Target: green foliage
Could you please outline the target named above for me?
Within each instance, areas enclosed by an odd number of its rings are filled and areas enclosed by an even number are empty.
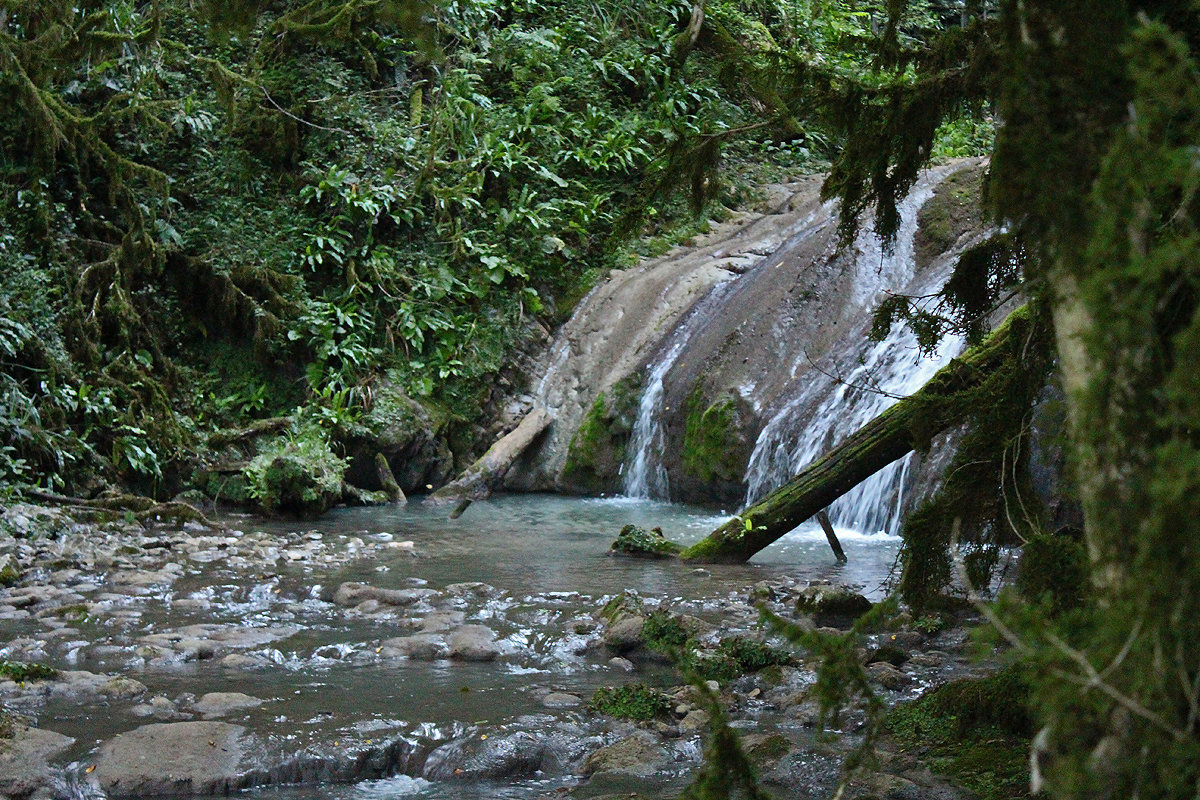
[[[642,638],[646,646],[653,650],[664,653],[672,653],[691,644],[691,634],[681,623],[678,617],[662,609],[650,613],[646,618],[642,628]]]
[[[640,683],[635,683],[617,687],[603,687],[597,690],[589,702],[588,708],[593,712],[630,720],[648,720],[665,717],[670,713],[671,707],[669,698],[661,691]]]
[[[703,680],[714,680],[723,685],[747,674],[758,672],[770,666],[782,666],[792,663],[792,657],[787,653],[764,643],[738,637],[727,637],[721,641],[715,653],[708,655],[698,655],[688,649],[680,667],[687,673],[693,674]]]
[[[1079,606],[1083,599],[1087,584],[1087,571],[1086,556],[1082,543],[1068,533],[1047,534],[1043,533],[1029,538],[1022,547],[1020,568],[1016,585],[1021,594],[1031,602],[1045,601],[1052,612],[1056,613]]]
[[[1036,314],[1016,313],[1005,323],[1024,334],[1012,337],[1013,349],[999,369],[979,386],[964,393],[961,400],[971,412],[943,485],[931,499],[909,515],[904,524],[900,563],[902,568],[898,587],[901,597],[918,613],[938,607],[941,596],[958,577],[953,560],[956,549],[963,560],[966,577],[973,587],[986,591],[1000,546],[1034,535],[1041,530],[1041,510],[1029,476],[1029,420],[1033,403],[1045,384],[1049,363],[1049,332],[1045,321]]]
[[[0,677],[19,683],[29,681],[52,680],[58,677],[58,671],[44,664],[33,662],[23,662],[0,659]]]

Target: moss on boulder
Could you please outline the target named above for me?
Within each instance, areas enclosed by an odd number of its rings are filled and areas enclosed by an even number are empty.
[[[644,558],[661,559],[674,557],[682,550],[682,546],[665,538],[660,528],[649,531],[632,524],[627,524],[622,528],[610,549],[610,553]]]
[[[620,477],[635,419],[640,385],[634,376],[629,376],[598,395],[586,414],[571,440],[561,480],[563,490],[588,494],[598,494],[620,490]]]
[[[710,403],[702,385],[697,383],[688,395],[685,405],[684,429],[679,458],[680,476],[672,485],[685,497],[705,497],[724,502],[738,501],[744,496],[746,488],[743,478],[753,447],[751,424],[753,412],[741,397],[729,392],[720,392]]]
[[[245,474],[252,497],[266,512],[285,513],[307,516],[321,514],[342,498],[346,461],[334,454],[324,437],[313,431],[307,431],[295,436],[282,436],[268,444],[246,467]]]
[[[945,178],[936,188],[933,195],[918,212],[917,229],[914,240],[917,269],[924,269],[939,256],[949,251],[964,234],[984,230],[985,224],[981,203],[984,168],[980,163],[953,173]]]

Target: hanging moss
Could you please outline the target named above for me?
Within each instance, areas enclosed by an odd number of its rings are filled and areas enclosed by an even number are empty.
[[[953,562],[954,535],[957,530],[959,551],[963,555],[968,579],[977,587],[986,588],[998,557],[998,547],[1028,538],[1042,529],[1041,507],[1029,475],[1029,421],[1033,405],[1045,384],[1049,367],[1049,330],[1042,315],[1034,311],[1022,326],[1023,335],[1012,337],[1014,351],[988,380],[965,394],[961,401],[973,410],[941,489],[925,504],[910,514],[904,525],[899,593],[917,612],[938,607],[939,599],[956,578]]]

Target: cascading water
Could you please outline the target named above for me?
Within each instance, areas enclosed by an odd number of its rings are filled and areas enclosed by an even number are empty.
[[[648,499],[669,497],[669,479],[660,455],[664,446],[664,434],[662,429],[660,409],[664,392],[663,379],[677,358],[686,341],[686,335],[676,335],[674,342],[652,367],[646,388],[643,392],[639,402],[638,414],[630,438],[629,451],[633,456],[623,473],[623,492],[627,497]]]
[[[760,432],[746,470],[747,502],[751,504],[785,483],[820,456],[902,398],[918,390],[963,347],[960,337],[947,336],[933,354],[923,357],[913,334],[904,323],[896,323],[883,341],[873,344],[867,340],[865,325],[850,339],[851,350],[831,354],[809,371],[816,376],[778,410]],[[914,272],[913,250],[918,210],[933,192],[929,185],[907,197],[900,208],[901,222],[893,248],[887,252],[870,231],[859,234],[853,292],[857,306],[870,309],[882,292],[903,292],[923,296],[940,290],[952,269],[950,259],[916,285],[910,285]],[[870,477],[830,506],[830,518],[836,526],[863,532],[899,533],[904,488],[912,455],[908,455]],[[848,373],[840,374],[843,364],[856,364]]]
[[[729,279],[719,284],[693,308],[679,327],[669,338],[659,357],[651,363],[645,388],[639,400],[638,414],[631,432],[627,458],[622,470],[622,492],[629,498],[670,500],[670,479],[662,457],[666,443],[662,422],[663,416],[664,380],[679,357],[687,348],[695,332],[714,316],[721,313],[736,281],[732,274]],[[827,204],[799,220],[789,228],[789,242],[809,236],[813,230],[824,225],[830,214],[833,205]]]

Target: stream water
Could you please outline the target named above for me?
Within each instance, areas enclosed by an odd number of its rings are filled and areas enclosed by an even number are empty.
[[[460,764],[458,750],[489,739],[501,744],[532,733],[562,745],[561,752],[602,743],[604,733],[581,708],[556,711],[541,702],[549,692],[568,693],[585,700],[599,687],[639,680],[666,685],[680,681],[667,666],[640,668],[634,678],[614,668],[594,635],[593,613],[610,597],[627,590],[737,632],[724,611],[757,582],[826,579],[862,586],[868,596],[878,597],[897,552],[897,538],[840,530],[849,563],[836,564],[819,529],[802,526],[748,564],[695,569],[672,563],[608,557],[607,548],[621,524],[661,526],[668,537],[693,542],[725,519],[696,508],[641,500],[509,495],[474,504],[460,520],[446,520],[445,509],[423,506],[342,509],[305,524],[228,516],[223,536],[183,534],[121,545],[110,573],[72,570],[42,575],[61,594],[44,602],[47,612],[0,617],[0,657],[39,659],[60,668],[128,676],[148,689],[139,699],[105,701],[103,711],[68,694],[11,697],[8,705],[77,740],[71,755],[84,765],[97,744],[148,722],[187,718],[196,698],[210,692],[240,692],[266,702],[221,718],[243,726],[288,752],[321,752],[333,745],[397,736],[426,751],[420,764],[397,761],[398,778],[346,786],[258,790],[262,795],[297,800],[320,797],[367,798],[534,797],[572,780],[569,772],[548,777],[531,768],[528,775],[490,777],[485,769],[471,781],[446,781],[437,764]],[[389,658],[385,647],[391,638],[437,628],[438,622],[485,626],[495,632],[498,657],[485,663],[447,659]],[[333,590],[349,581],[386,589],[425,590],[417,602],[399,608],[331,602]],[[677,741],[678,777],[694,768],[699,740],[694,737]],[[152,695],[170,700],[167,717],[137,718]],[[130,569],[135,550],[157,559],[160,571]],[[66,628],[51,607],[69,601],[81,609]],[[670,782],[670,769],[655,779]]]

